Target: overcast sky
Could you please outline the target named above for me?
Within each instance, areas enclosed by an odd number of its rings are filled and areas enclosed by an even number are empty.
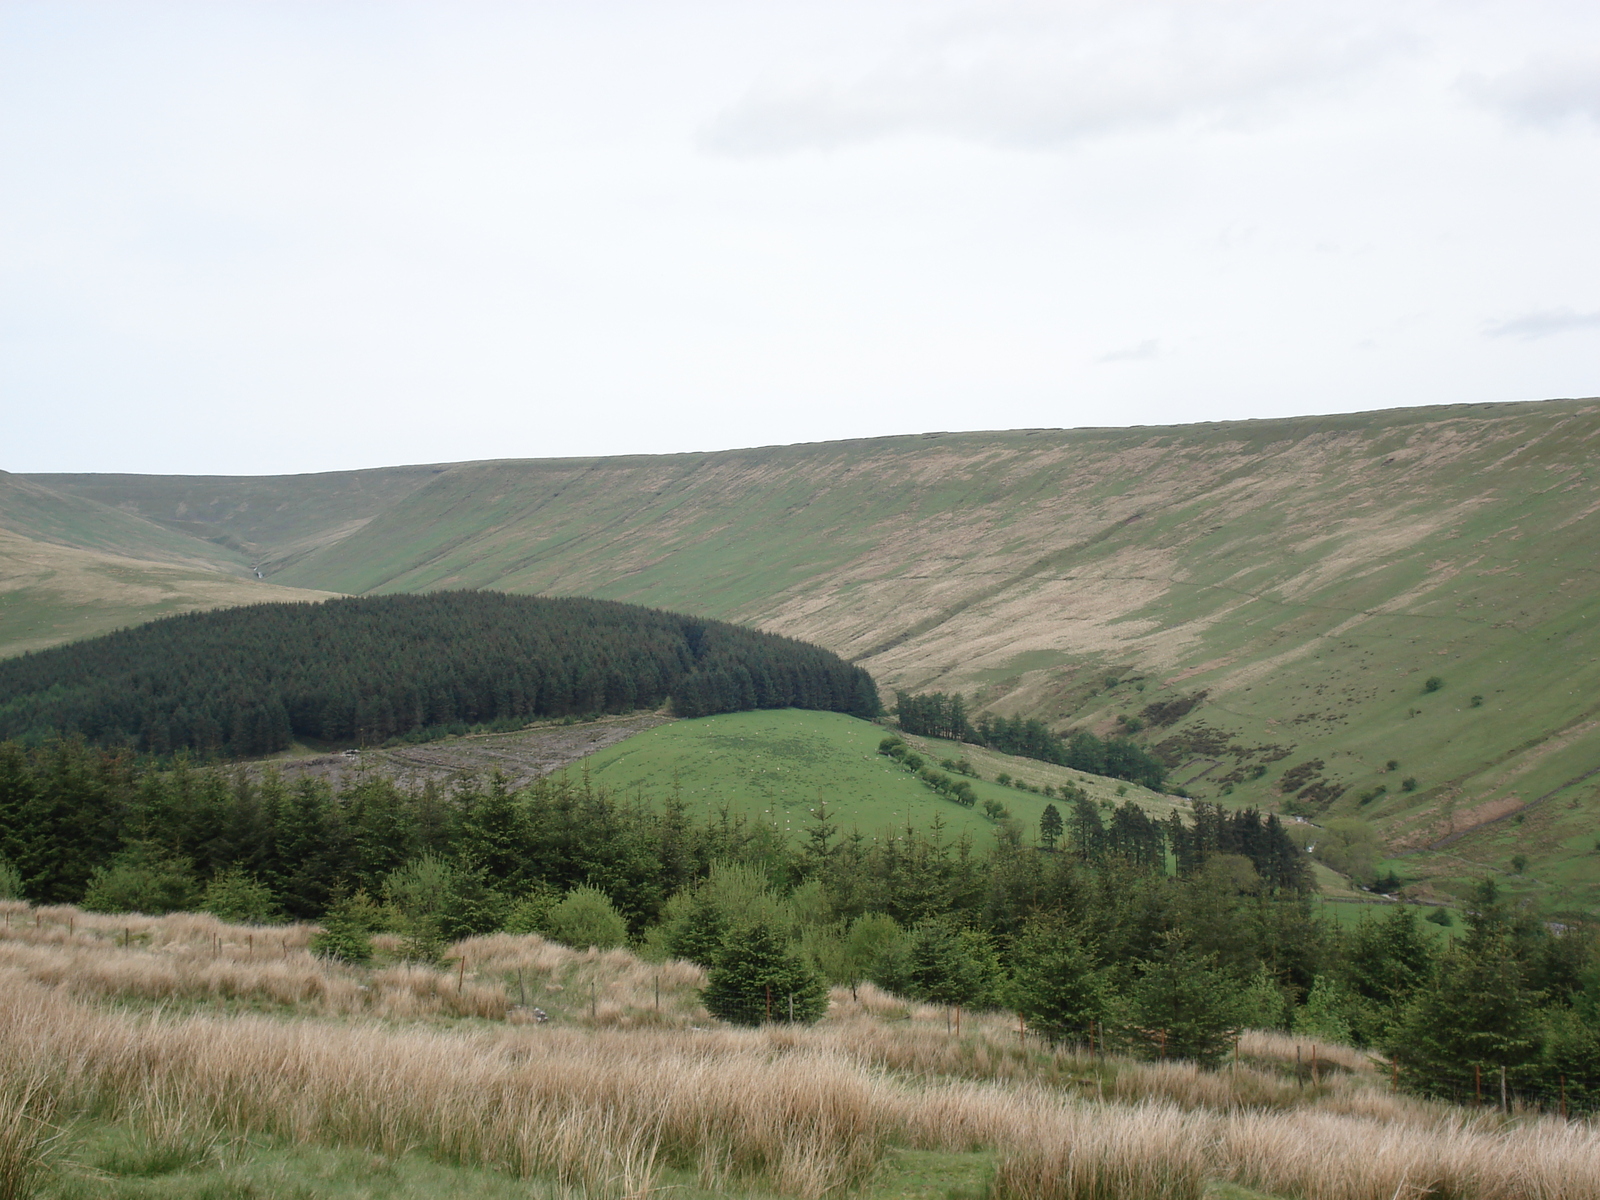
[[[483,3],[0,0],[0,469],[272,474],[459,459],[664,452],[939,430],[1165,423],[1600,393],[1600,7],[1591,0],[947,2],[943,0]]]

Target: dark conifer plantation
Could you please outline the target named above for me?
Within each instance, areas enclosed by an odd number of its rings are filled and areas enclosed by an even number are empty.
[[[296,737],[371,743],[480,725],[515,727],[532,719],[629,711],[670,702],[682,717],[759,708],[799,707],[874,717],[880,709],[871,676],[818,646],[725,623],[606,601],[463,591],[254,606],[174,617],[0,663],[0,737],[37,742],[62,734],[159,755],[185,750],[252,756],[284,749]]]

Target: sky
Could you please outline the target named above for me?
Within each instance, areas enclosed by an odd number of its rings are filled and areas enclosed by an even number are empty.
[[[1600,5],[1576,0],[1235,0],[632,2],[0,0],[0,470],[272,475],[420,462],[674,452],[946,430],[1151,425],[1600,394]]]

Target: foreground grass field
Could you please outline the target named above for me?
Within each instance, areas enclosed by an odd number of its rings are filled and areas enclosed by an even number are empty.
[[[908,1005],[874,989],[835,992],[829,1015],[815,1027],[732,1028],[714,1023],[698,1004],[699,969],[683,963],[646,963],[623,951],[578,952],[531,937],[500,935],[455,944],[451,969],[335,966],[307,954],[308,928],[226,926],[206,916],[114,917],[0,905],[0,1196],[175,1197],[645,1196],[947,1197],[1199,1200],[1204,1196],[1356,1200],[1433,1196],[1464,1200],[1590,1200],[1600,1192],[1600,1129],[1529,1113],[1463,1112],[1391,1094],[1385,1074],[1352,1049],[1262,1032],[1243,1036],[1237,1063],[1210,1073],[1183,1063],[1138,1063],[1052,1048],[1022,1036],[1011,1014],[968,1014],[956,1034],[945,1011]],[[1314,1050],[1320,1066],[1313,1076],[1292,1069]]]
[[[979,804],[970,810],[941,797],[887,757],[877,754],[877,745],[892,730],[840,714],[790,710],[770,710],[722,715],[658,725],[583,759],[592,781],[611,790],[661,799],[675,792],[694,808],[723,806],[771,822],[793,835],[804,829],[821,799],[838,829],[875,836],[910,825],[926,829],[937,816],[955,837],[965,833],[985,843],[997,826],[981,809],[987,799],[1003,804],[1034,840],[1046,797],[993,782],[1003,772],[1036,786],[1074,784],[1098,801],[1135,800],[1158,818],[1171,811],[1175,800],[1141,787],[951,742],[912,737],[906,739],[935,766],[941,759],[966,757],[983,778],[972,781]]]

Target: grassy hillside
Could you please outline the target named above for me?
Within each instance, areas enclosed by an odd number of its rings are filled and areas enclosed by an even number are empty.
[[[908,738],[933,760],[965,754],[984,778],[974,783],[980,806],[970,810],[943,798],[875,750],[887,731],[881,726],[837,713],[780,710],[729,714],[656,726],[582,760],[593,782],[621,792],[663,798],[676,792],[694,809],[727,806],[801,836],[821,798],[838,828],[879,837],[909,824],[925,830],[937,816],[954,836],[965,834],[986,845],[996,826],[980,809],[984,799],[1002,802],[1034,839],[1046,798],[992,782],[1002,770],[1037,786],[1077,781],[1094,798],[1120,802],[1117,787],[1158,817],[1170,811],[1174,801],[1136,786],[930,739]]]
[[[225,548],[199,540],[134,514],[78,496],[61,493],[20,476],[0,471],[0,530],[32,541],[150,561],[158,561],[240,575],[245,571],[238,558]]]
[[[319,546],[346,536],[445,469],[425,465],[283,477],[167,476],[72,474],[40,474],[27,479],[62,495],[111,507],[166,529],[225,548],[239,561],[269,572],[278,570]]]
[[[16,475],[0,472],[0,658],[100,634],[177,613],[277,600],[319,599],[331,593],[294,588],[259,582],[236,550],[89,497],[61,492]]]
[[[327,598],[329,593],[283,587],[200,568],[95,552],[25,538],[0,529],[0,658],[98,635],[179,613],[263,602]]]
[[[995,711],[1110,732],[1119,716],[1140,719],[1196,795],[1373,821],[1388,839],[1400,873],[1450,889],[1490,871],[1558,907],[1599,909],[1600,673],[1593,547],[1600,543],[1600,400],[1564,400],[1157,428],[928,435],[702,454],[464,464],[371,478],[391,501],[322,527],[271,580],[350,593],[462,587],[601,596],[729,618],[814,641],[861,662],[887,687],[962,691]],[[252,513],[309,486],[305,478],[251,481]],[[1149,705],[1205,693],[1176,724],[1152,726]],[[95,492],[108,503],[159,493],[177,484],[133,481]]]

